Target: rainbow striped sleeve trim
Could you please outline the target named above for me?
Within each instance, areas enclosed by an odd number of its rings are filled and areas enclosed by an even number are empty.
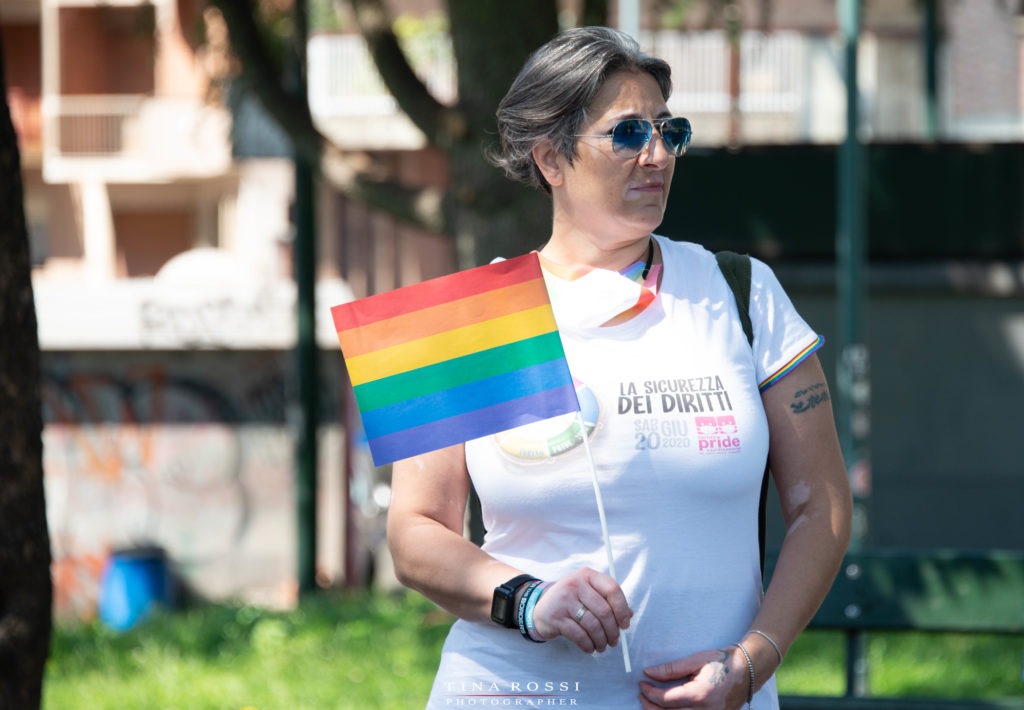
[[[374,463],[380,465],[580,409],[556,325],[537,256],[533,253],[332,307],[331,311]]]
[[[763,381],[758,385],[759,392],[763,392],[776,383],[794,369],[802,362],[813,353],[822,347],[824,340],[823,336],[818,335],[812,343],[802,350],[793,358],[784,365],[774,374]]]

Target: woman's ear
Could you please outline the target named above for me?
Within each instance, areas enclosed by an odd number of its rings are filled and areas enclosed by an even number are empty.
[[[532,156],[539,170],[549,185],[553,187],[561,185],[564,177],[564,172],[567,161],[562,153],[553,143],[550,139],[544,139],[532,148]]]

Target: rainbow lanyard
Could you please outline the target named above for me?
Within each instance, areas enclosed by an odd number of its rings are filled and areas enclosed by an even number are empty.
[[[622,324],[635,317],[649,306],[655,299],[661,269],[661,265],[652,265],[653,257],[653,239],[652,237],[647,261],[637,261],[621,270],[617,273],[642,285],[637,301],[632,305],[602,324],[602,327]],[[597,267],[579,266],[567,266],[551,261],[538,252],[542,267],[551,274],[565,281],[574,281],[593,271]]]

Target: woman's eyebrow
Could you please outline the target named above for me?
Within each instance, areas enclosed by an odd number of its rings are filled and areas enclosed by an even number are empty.
[[[673,115],[667,108],[660,111],[655,117],[648,116],[640,112],[634,111],[625,112],[620,114],[616,114],[606,119],[607,120],[616,122],[629,119],[664,118],[669,118]]]

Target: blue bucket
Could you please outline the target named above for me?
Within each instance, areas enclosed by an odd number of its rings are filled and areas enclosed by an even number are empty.
[[[155,605],[171,606],[171,581],[165,554],[159,548],[137,548],[112,552],[105,563],[100,582],[98,611],[101,620],[115,630],[122,631],[132,628],[146,616]]]

